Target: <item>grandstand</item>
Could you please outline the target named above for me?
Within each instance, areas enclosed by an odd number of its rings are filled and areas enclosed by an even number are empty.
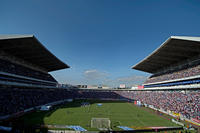
[[[69,127],[78,128],[83,131],[88,130],[99,130],[90,127],[87,123],[91,123],[91,118],[109,119],[112,129],[117,130],[121,127],[125,130],[139,129],[148,128],[148,131],[157,131],[158,129],[169,130],[178,130],[183,128],[181,127],[176,128],[176,124],[172,123],[170,117],[161,118],[160,116],[145,111],[144,106],[191,123],[200,126],[200,92],[198,89],[200,74],[198,69],[200,65],[198,58],[200,53],[200,38],[194,37],[179,37],[175,36],[171,37],[149,56],[132,68],[154,74],[149,77],[142,87],[138,90],[128,89],[88,89],[85,86],[80,89],[75,89],[67,85],[59,85],[57,81],[49,74],[49,72],[70,67],[62,62],[50,52],[32,35],[7,35],[5,36],[0,36],[0,123],[7,126],[16,126],[18,130],[22,126],[28,126],[29,131],[36,127],[48,127],[54,128]],[[38,111],[43,105],[52,105],[52,110],[45,112]],[[90,106],[82,106],[82,103],[86,103]],[[97,107],[98,103],[102,105]],[[143,107],[133,106],[138,105]]]
[[[144,84],[145,89],[166,89],[170,88],[179,89],[186,89],[199,88],[200,78],[200,59],[199,61],[200,53],[200,37],[192,37],[176,36],[172,36],[168,39],[158,48],[155,51],[140,62],[131,68],[138,70],[150,73],[153,74],[147,80]]]
[[[144,91],[133,96],[137,99],[156,108],[168,113],[172,112],[177,115],[183,119],[186,119],[195,123],[199,125],[200,121],[200,89],[199,91],[200,85],[200,59],[199,61],[200,55],[200,37],[175,36],[172,36],[166,40],[161,46],[154,51],[148,56],[137,64],[132,67],[134,69],[153,74],[143,83]]]
[[[57,101],[60,96],[61,99],[62,95],[61,93],[59,97],[53,97],[55,91],[51,88],[56,88],[58,82],[47,72],[49,72],[66,68],[69,68],[69,66],[62,62],[43,46],[37,39],[37,38],[32,35],[1,35],[0,38],[0,98],[0,119],[4,119],[19,113],[27,109],[44,104],[51,102]],[[46,88],[50,88],[53,90],[50,90]],[[44,88],[42,89],[36,89],[38,88]]]
[[[28,86],[26,87],[46,87],[51,86],[49,87],[55,86],[57,85],[57,81],[47,72],[50,72],[56,70],[67,68],[69,68],[69,66],[62,62],[50,52],[32,35],[1,35],[0,38],[0,84],[3,85]]]

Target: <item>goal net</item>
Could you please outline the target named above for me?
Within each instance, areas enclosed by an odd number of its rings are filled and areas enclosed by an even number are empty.
[[[109,118],[92,118],[91,121],[91,128],[108,128],[106,129],[110,128],[110,126],[111,122],[110,122]]]

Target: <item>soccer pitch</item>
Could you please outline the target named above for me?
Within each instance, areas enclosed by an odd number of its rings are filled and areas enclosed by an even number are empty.
[[[162,126],[166,127],[169,126],[177,126],[177,125],[166,119],[148,111],[142,107],[140,107],[133,105],[133,103],[124,102],[120,101],[111,101],[89,100],[76,100],[76,101],[69,103],[64,104],[66,105],[59,106],[55,109],[48,111],[44,112],[40,111],[35,112],[24,115],[21,119],[25,124],[30,125],[36,125],[40,124],[49,125],[78,125],[88,130],[99,130],[97,129],[92,129],[91,126],[91,119],[94,118],[109,118],[111,122],[111,128],[119,130],[116,126],[121,125],[119,126],[138,127],[150,127],[157,126],[155,127]],[[90,104],[89,105],[83,106],[81,105],[85,102]],[[102,105],[100,106],[97,104],[101,103]]]

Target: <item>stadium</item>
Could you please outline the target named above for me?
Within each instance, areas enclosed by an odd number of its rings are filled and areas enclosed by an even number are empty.
[[[41,44],[39,40],[34,35],[1,35],[0,38],[0,128],[0,132],[14,132],[18,133],[25,132],[34,132],[43,133],[47,132],[54,133],[69,132],[73,133],[82,132],[170,132],[200,132],[200,69],[200,37],[171,36],[152,53],[137,64],[131,68],[152,74],[143,84],[136,89],[82,89],[75,87],[61,87],[56,80],[49,72],[69,68],[69,66],[60,60]]]

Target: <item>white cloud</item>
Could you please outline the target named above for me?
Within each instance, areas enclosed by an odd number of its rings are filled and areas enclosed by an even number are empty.
[[[105,79],[108,75],[108,73],[99,71],[95,69],[91,70],[87,70],[84,72],[84,76],[86,79],[95,80],[100,80]]]
[[[147,77],[138,75],[122,76],[124,77],[111,78],[111,74],[107,72],[102,71],[95,69],[88,69],[90,70],[85,70],[82,74],[82,76],[78,79],[73,79],[73,81],[71,81],[71,84],[80,84],[97,85],[107,85],[113,87],[117,87],[121,84],[126,84],[127,86],[131,86],[136,84],[137,85],[141,84],[145,81]]]

